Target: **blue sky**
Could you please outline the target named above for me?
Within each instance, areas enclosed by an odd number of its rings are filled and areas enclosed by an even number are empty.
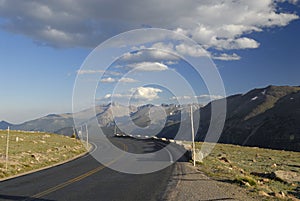
[[[84,60],[95,47],[105,40],[120,33],[134,29],[148,27],[162,28],[186,35],[201,45],[213,59],[223,80],[227,95],[238,93],[244,93],[253,88],[271,85],[300,85],[299,80],[300,70],[299,65],[300,45],[300,10],[298,1],[269,0],[239,1],[187,1],[173,0],[169,3],[153,0],[144,2],[133,0],[127,2],[90,0],[86,1],[75,0],[69,1],[52,1],[48,2],[0,0],[0,67],[1,71],[0,88],[2,95],[0,101],[0,119],[14,123],[18,123],[53,113],[72,112],[72,96],[74,84],[78,71]],[[164,100],[156,98],[164,93],[162,87],[151,85],[146,89],[137,87],[139,83],[127,79],[122,82],[133,86],[124,89],[123,96],[133,87],[138,98],[142,98],[142,102]],[[120,79],[123,75],[106,75],[100,83],[98,99],[109,97],[113,87],[113,79]],[[188,77],[188,73],[184,69],[185,64],[167,64],[167,59],[157,64],[144,62],[142,68],[156,68],[161,68],[163,63],[170,69],[175,69]],[[194,56],[200,53],[182,46],[181,51]],[[201,86],[201,90],[196,90],[197,96],[208,97],[207,91]],[[142,61],[137,61],[130,66],[142,65]],[[162,71],[156,71],[157,75],[163,76]],[[210,94],[212,99],[220,94]],[[145,75],[146,71],[142,71],[139,75]],[[171,99],[173,94],[166,92]],[[168,48],[166,43],[162,48]],[[137,76],[132,79],[142,79]],[[182,92],[181,96],[187,95]]]

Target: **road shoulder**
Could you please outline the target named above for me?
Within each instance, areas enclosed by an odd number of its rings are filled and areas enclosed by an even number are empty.
[[[169,184],[162,200],[170,201],[189,200],[235,200],[252,201],[257,200],[247,193],[246,190],[238,186],[227,183],[216,181],[208,177],[203,173],[196,168],[198,167],[193,167],[191,163],[185,162],[177,162],[174,169],[173,173],[170,179]]]
[[[23,176],[35,173],[41,171],[45,170],[62,165],[78,159],[87,155],[88,155],[92,148],[92,146],[90,146],[91,148],[80,154],[66,160],[53,164],[36,169],[35,169],[18,174],[14,175],[8,177],[0,178],[0,182],[1,182],[17,178]]]

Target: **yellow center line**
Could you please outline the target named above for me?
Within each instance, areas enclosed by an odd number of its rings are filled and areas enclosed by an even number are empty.
[[[22,201],[30,201],[35,199],[40,198],[51,193],[63,188],[69,185],[82,180],[100,171],[110,165],[114,163],[122,157],[124,153],[118,157],[110,162],[100,166],[94,169],[79,176],[69,180],[65,182],[48,189],[42,192],[38,193],[29,198]],[[124,151],[128,151],[128,148],[126,144],[120,142],[116,142],[123,144],[123,149]]]

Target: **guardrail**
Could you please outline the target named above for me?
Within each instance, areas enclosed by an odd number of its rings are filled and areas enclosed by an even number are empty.
[[[191,141],[177,140],[164,138],[160,138],[156,136],[148,136],[134,135],[128,134],[130,135],[122,134],[117,134],[119,133],[115,134],[115,137],[127,137],[137,139],[151,139],[158,140],[163,142],[167,142],[174,143],[182,147],[186,150],[186,154],[185,154],[188,159],[190,159],[194,160],[194,157],[196,161],[197,162],[202,162],[203,158],[203,153],[198,149],[196,149],[195,157],[193,155],[192,148],[192,143]]]

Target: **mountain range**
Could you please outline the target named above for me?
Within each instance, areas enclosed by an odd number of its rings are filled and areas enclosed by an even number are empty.
[[[244,94],[239,94],[227,97],[227,111],[225,123],[219,142],[222,143],[234,144],[248,146],[255,146],[259,147],[285,150],[300,151],[300,87],[280,86],[269,86],[265,88],[254,89]],[[196,136],[196,140],[201,141],[205,139],[211,119],[211,107],[212,103],[210,103],[199,109],[200,117],[200,125]],[[180,122],[165,128],[160,135],[170,138],[174,138],[173,133],[177,132]],[[214,100],[218,102],[222,100]]]
[[[249,146],[255,146],[267,148],[300,151],[300,87],[282,86],[269,86],[264,88],[254,89],[244,94],[239,94],[227,97],[227,111],[225,123],[219,142],[233,144]],[[139,134],[147,127],[151,128],[151,123],[164,123],[164,127],[157,135],[161,137],[174,138],[181,124],[185,133],[190,133],[191,129],[188,116],[182,117],[182,111],[187,111],[190,107],[186,105],[163,104],[159,107],[150,104],[138,107],[134,106],[127,107],[116,103],[112,103],[105,105],[100,105],[95,108],[97,118],[99,125],[107,130],[113,130],[114,120],[113,116],[124,126],[128,126],[127,130],[132,134]],[[73,116],[70,112],[65,114],[51,114],[44,117],[22,123],[23,124],[14,125],[4,121],[0,122],[0,129],[6,129],[9,125],[11,129],[19,130],[44,131],[67,135],[72,135],[74,125]],[[204,141],[211,119],[211,106],[214,101],[204,106],[193,104],[194,114],[200,115],[199,128],[196,134],[196,140],[200,141]],[[74,115],[79,116],[83,115],[87,111],[83,111]],[[126,109],[130,114],[130,118],[126,117]],[[165,121],[161,122],[162,116]],[[131,120],[135,124],[130,124]],[[141,130],[136,128],[141,126]]]

